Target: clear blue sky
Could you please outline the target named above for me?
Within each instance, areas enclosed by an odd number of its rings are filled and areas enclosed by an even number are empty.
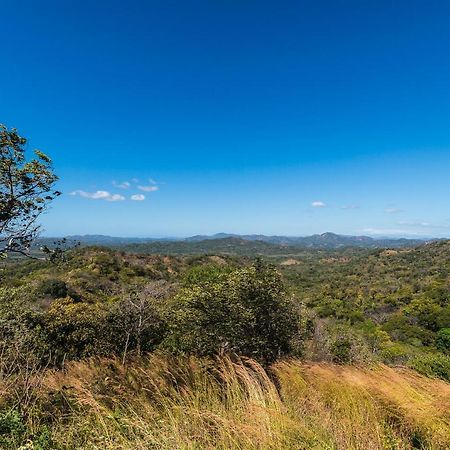
[[[180,236],[202,233],[228,232],[303,235],[328,231],[348,234],[450,236],[450,1],[361,1],[168,0],[154,1],[7,1],[2,2],[0,36],[0,122],[17,129],[29,139],[29,149],[38,148],[52,156],[63,193],[42,220],[47,235],[97,233],[125,236]]]

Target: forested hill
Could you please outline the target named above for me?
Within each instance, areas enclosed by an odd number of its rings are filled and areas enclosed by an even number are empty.
[[[362,235],[358,236],[341,235],[330,232],[320,234],[316,234],[309,236],[288,236],[278,235],[268,236],[259,234],[243,235],[221,233],[210,236],[200,235],[184,239],[189,242],[195,242],[228,238],[232,237],[249,241],[260,241],[278,245],[303,247],[312,248],[322,248],[333,249],[351,246],[365,248],[390,248],[413,247],[430,241],[429,239],[385,238],[380,238],[376,239],[371,237]]]
[[[307,249],[318,250],[331,250],[351,248],[367,249],[388,248],[410,248],[436,241],[429,241],[414,239],[375,239],[365,236],[344,236],[331,233],[327,233],[305,237],[268,236],[260,235],[248,235],[242,236],[222,234],[211,236],[195,236],[183,239],[168,238],[164,239],[140,238],[124,238],[98,235],[76,236],[67,237],[68,242],[85,246],[98,245],[135,253],[179,255],[218,254],[256,256],[272,256],[303,255]],[[36,243],[36,248],[42,245],[51,245],[55,238],[42,238]]]
[[[163,242],[159,241],[144,243],[136,243],[120,246],[113,246],[116,248],[122,248],[127,251],[137,253],[180,255],[211,254],[243,255],[248,256],[269,256],[298,255],[305,252],[305,248],[275,244],[261,241],[252,241],[234,237],[230,237],[219,239],[211,239],[196,241],[175,241]]]
[[[414,248],[390,249],[365,249],[350,247],[333,250],[290,247],[232,238],[196,242],[177,242],[134,244],[116,249],[101,247],[80,248],[70,251],[63,268],[39,261],[26,261],[8,264],[2,274],[5,285],[21,288],[28,303],[45,309],[60,298],[70,298],[80,307],[102,304],[102,310],[133,289],[145,292],[146,286],[158,281],[171,296],[182,285],[204,279],[203,271],[208,270],[207,278],[213,281],[221,274],[249,264],[253,260],[249,256],[259,255],[274,264],[283,276],[284,283],[298,306],[305,309],[301,315],[316,330],[311,342],[309,357],[330,360],[339,359],[358,362],[375,357],[387,363],[404,363],[417,355],[426,354],[448,346],[442,343],[450,329],[450,241],[433,242]],[[206,249],[210,256],[200,255]]]

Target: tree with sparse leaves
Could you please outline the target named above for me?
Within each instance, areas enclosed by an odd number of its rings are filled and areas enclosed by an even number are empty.
[[[27,140],[19,135],[16,129],[9,129],[5,126],[0,124],[0,257],[6,257],[10,252],[30,256],[30,246],[39,233],[40,227],[37,221],[39,217],[45,210],[49,202],[61,194],[53,188],[58,178],[53,172],[52,164],[50,158],[39,150],[35,150],[35,158],[27,160],[25,154],[25,148]]]

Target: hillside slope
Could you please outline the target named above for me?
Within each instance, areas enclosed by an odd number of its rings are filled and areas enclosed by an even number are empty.
[[[31,411],[21,418],[13,412],[0,418],[3,432],[0,439],[3,449],[14,449],[28,441],[28,448],[53,449],[156,449],[162,450],[191,449],[340,449],[448,449],[450,445],[450,384],[424,378],[411,371],[380,366],[365,369],[324,364],[306,364],[293,360],[276,363],[268,372],[251,360],[229,360],[170,359],[152,355],[125,366],[116,360],[94,360],[69,363],[63,371],[48,371],[37,375],[27,392]],[[12,384],[2,380],[2,402],[15,397],[21,387],[20,383]]]

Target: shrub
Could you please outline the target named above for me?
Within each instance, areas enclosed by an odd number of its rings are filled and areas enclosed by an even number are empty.
[[[12,289],[4,288],[0,288],[0,342],[1,350],[0,366],[2,370],[13,371],[19,365],[23,364],[28,365],[36,363],[41,359],[46,357],[49,352],[48,340],[44,324],[44,314],[38,311],[34,310],[27,299],[27,295],[26,289],[22,288]]]
[[[230,266],[221,266],[210,264],[200,265],[192,266],[183,277],[183,284],[186,286],[203,284],[213,282],[218,280],[222,276],[232,271]]]
[[[264,362],[269,362],[289,352],[291,339],[297,330],[298,319],[291,304],[286,297],[280,275],[274,268],[263,266],[260,262],[248,267],[220,276],[215,282],[205,282],[185,288],[171,301],[167,314],[168,336],[164,342],[164,347],[177,351],[205,356],[226,352],[248,356]]]
[[[105,319],[105,312],[100,304],[92,304],[75,302],[69,298],[54,300],[46,316],[46,327],[49,339],[56,353],[67,358],[79,358],[94,355],[110,354],[113,342],[107,339],[104,331]]]
[[[346,364],[351,362],[352,358],[351,352],[352,348],[352,344],[349,339],[345,338],[341,338],[333,342],[330,348],[331,353],[333,362],[341,364]]]
[[[436,345],[438,349],[445,353],[450,353],[450,328],[442,328],[437,334],[436,341]]]
[[[14,409],[6,409],[1,411],[0,412],[0,444],[1,448],[10,449],[18,448],[24,440],[27,431],[26,427],[18,410]]]
[[[55,279],[48,279],[44,280],[38,290],[42,295],[50,297],[54,299],[67,297],[68,293],[68,288],[65,282],[61,280]]]
[[[6,408],[0,411],[0,448],[6,450],[13,450],[17,449],[22,450],[28,449],[33,450],[56,450],[51,438],[51,434],[48,428],[44,425],[34,429],[34,433],[31,432],[32,429],[18,409]]]
[[[404,344],[396,342],[387,342],[382,347],[379,352],[379,356],[382,362],[389,364],[403,364],[407,361],[408,357],[408,348]]]
[[[410,361],[409,366],[414,369],[420,373],[429,377],[434,377],[442,379],[450,382],[450,357],[442,354],[436,353],[438,354],[426,354],[415,358]]]
[[[335,323],[330,323],[321,328],[320,334],[316,331],[314,339],[317,353],[324,359],[339,364],[365,364],[373,362],[375,357],[373,349],[369,344],[366,334],[361,330],[356,329],[348,324],[344,325]]]
[[[165,325],[155,305],[154,299],[150,298],[143,294],[131,293],[129,297],[125,297],[116,302],[108,312],[107,323],[107,331],[110,335],[110,342],[114,344],[114,352],[125,357],[128,351],[136,350],[138,354],[154,350],[156,346],[160,344],[163,339],[166,330]]]

